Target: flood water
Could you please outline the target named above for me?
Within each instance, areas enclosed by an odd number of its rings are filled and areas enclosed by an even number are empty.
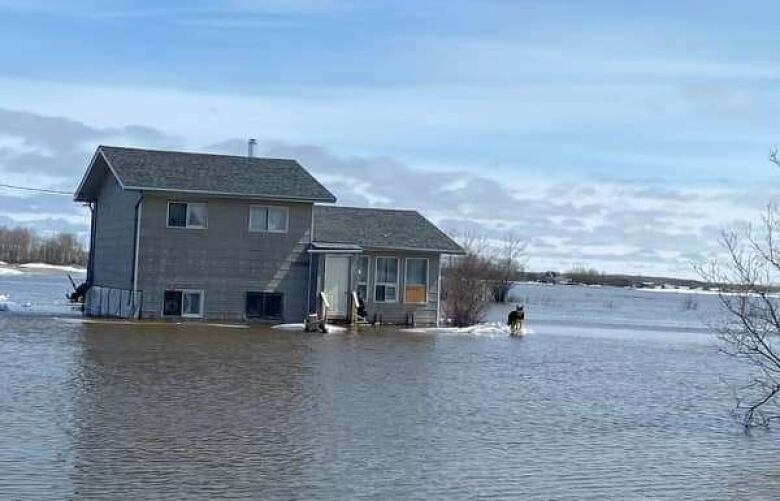
[[[770,430],[745,435],[728,413],[733,405],[730,385],[745,380],[745,366],[718,353],[714,338],[700,323],[710,315],[710,298],[697,296],[696,308],[681,294],[564,287],[521,286],[515,293],[528,305],[532,334],[524,338],[418,333],[386,328],[345,334],[313,335],[260,328],[242,329],[198,325],[116,324],[83,323],[76,317],[0,313],[0,493],[2,499],[476,499],[776,499],[780,483],[780,435]],[[48,277],[52,291],[63,277]],[[25,287],[18,287],[12,298],[20,301]]]

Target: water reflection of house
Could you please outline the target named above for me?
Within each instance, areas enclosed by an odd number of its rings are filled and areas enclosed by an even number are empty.
[[[364,303],[368,318],[393,323],[414,322],[433,325],[438,320],[440,259],[443,254],[461,254],[463,249],[416,211],[354,208],[320,205],[336,202],[336,197],[294,160],[273,159],[147,150],[100,146],[76,192],[75,200],[89,204],[92,211],[92,232],[85,311],[88,315],[148,318],[185,318],[236,321],[300,321],[327,301],[331,317],[346,318],[352,314],[358,295]]]

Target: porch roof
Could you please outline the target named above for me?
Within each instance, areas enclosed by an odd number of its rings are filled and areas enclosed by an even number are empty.
[[[464,249],[417,211],[314,205],[314,241],[318,244],[344,244],[357,246],[364,249],[415,251],[448,254],[464,254]]]
[[[320,242],[312,242],[309,251],[311,253],[340,253],[357,254],[362,253],[363,250],[361,246],[351,244]]]

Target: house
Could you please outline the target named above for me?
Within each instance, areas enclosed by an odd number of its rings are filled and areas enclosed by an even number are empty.
[[[416,211],[372,209],[333,206],[337,198],[294,160],[232,156],[99,146],[75,194],[75,200],[89,205],[92,214],[85,314],[91,316],[154,319],[200,319],[222,321],[299,322],[311,313],[322,314],[326,307],[329,318],[351,320],[359,302],[363,303],[367,320],[388,323],[436,324],[439,318],[440,256],[464,253],[461,247]]]

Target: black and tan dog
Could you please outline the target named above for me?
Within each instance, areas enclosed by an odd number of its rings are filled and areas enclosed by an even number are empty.
[[[525,314],[524,307],[520,305],[517,305],[516,309],[510,312],[508,316],[507,324],[510,328],[510,336],[517,336],[522,335],[522,331],[523,325],[525,318]]]

